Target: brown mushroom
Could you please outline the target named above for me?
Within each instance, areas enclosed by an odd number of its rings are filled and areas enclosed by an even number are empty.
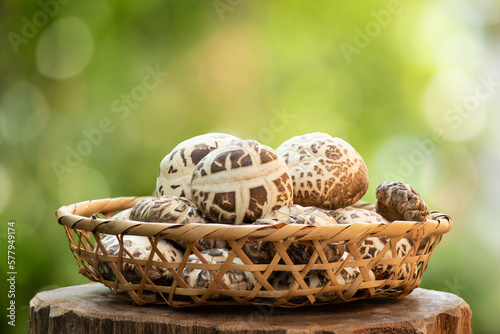
[[[286,205],[292,204],[293,193],[291,176],[286,164],[271,148],[252,140],[242,140],[211,151],[197,165],[192,176],[191,188],[193,201],[207,218],[218,223],[237,224],[251,223],[276,209]]]
[[[152,197],[147,198],[135,204],[130,213],[130,220],[149,222],[156,222],[178,224],[205,223],[211,223],[202,214],[192,202],[185,198],[176,196],[163,196],[159,198]],[[200,239],[194,244],[197,249],[201,251],[212,248],[228,248],[227,241],[219,239]],[[176,242],[185,249],[188,247],[187,242],[177,240]]]
[[[388,181],[380,184],[376,190],[376,212],[383,216],[385,218],[390,221],[399,220],[423,222],[431,218],[429,209],[416,190],[411,186],[398,181]]]
[[[158,197],[166,195],[172,195],[185,197],[190,199],[191,195],[191,177],[194,170],[199,161],[210,152],[215,149],[226,145],[240,139],[230,135],[221,133],[209,133],[197,136],[184,141],[179,144],[161,161],[158,173],[156,189],[154,195]]]
[[[254,224],[259,225],[290,224],[296,224],[316,226],[316,227],[333,225],[337,224],[334,219],[325,214],[323,217],[315,215],[299,212],[302,210],[307,210],[307,208],[300,207],[300,210],[295,207],[294,210],[300,211],[286,216],[280,219],[275,219],[265,218],[257,220]],[[243,250],[254,263],[270,263],[277,251],[273,243],[269,241],[250,241],[243,246]],[[291,260],[295,264],[304,264],[308,263],[315,252],[314,244],[310,241],[302,241],[300,242],[294,242],[287,248],[287,253]],[[337,243],[328,243],[323,249],[326,259],[330,262],[338,261],[344,253],[345,249],[345,245]],[[274,212],[269,217],[281,216],[281,213]],[[315,263],[321,263],[319,256]]]
[[[175,196],[165,196],[158,198],[152,197],[144,199],[135,204],[130,213],[130,220],[148,222],[159,222],[180,224],[199,223],[206,223],[206,220],[194,204],[186,198]]]
[[[276,152],[287,164],[292,175],[294,194],[294,203],[306,206],[314,206],[324,209],[334,209],[348,206],[354,204],[364,195],[368,188],[369,179],[367,167],[361,156],[350,144],[339,138],[334,138],[326,133],[312,133],[294,137],[286,141],[277,148]]]

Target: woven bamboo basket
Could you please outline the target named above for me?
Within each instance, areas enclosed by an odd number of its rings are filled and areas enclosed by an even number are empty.
[[[191,224],[186,225],[142,222],[110,219],[115,213],[131,207],[144,197],[122,197],[88,201],[61,207],[56,213],[59,224],[65,228],[71,250],[80,268],[79,272],[92,281],[100,282],[112,290],[117,296],[130,300],[139,305],[148,304],[167,304],[174,307],[214,304],[223,305],[262,304],[280,307],[293,307],[316,304],[345,302],[368,298],[383,297],[402,298],[418,287],[434,250],[443,237],[452,227],[452,220],[446,215],[436,212],[431,212],[432,219],[422,222],[397,221],[390,223],[357,223],[349,225],[315,226],[297,224],[255,225]],[[224,263],[208,263],[194,244],[202,238],[226,240],[231,248],[228,258]],[[243,244],[257,241],[268,241],[273,243],[278,251],[269,264],[254,264],[242,249]],[[230,270],[247,271],[253,274],[257,282],[252,290],[233,290],[223,280],[224,274]],[[124,235],[146,236],[151,244],[149,259],[134,258],[123,246]],[[207,270],[214,278],[207,289],[191,289],[182,278],[182,271],[188,268]],[[187,245],[181,262],[169,262],[157,248],[159,238],[169,239]],[[362,259],[359,249],[366,237],[387,237],[389,241],[378,255],[371,259]],[[295,264],[286,253],[292,242],[313,247],[313,253],[308,264]],[[334,262],[329,262],[323,250],[328,243],[344,244],[350,255],[347,259]],[[148,276],[151,266],[164,267],[174,277],[169,285],[156,285]],[[272,278],[276,273],[293,275],[294,283],[286,290],[273,289]],[[121,249],[116,256],[109,255],[101,241],[104,234],[116,236]],[[141,282],[132,284],[121,274],[124,264],[136,265],[141,275]],[[393,274],[383,279],[374,279],[369,271],[377,265],[394,266]],[[342,270],[349,267],[356,267],[360,274],[349,284],[340,284],[338,278]],[[327,283],[321,286],[308,286],[308,275],[321,270],[329,278]],[[403,257],[398,257],[395,248],[398,241],[406,237],[412,244],[410,251]],[[114,272],[114,279],[105,278],[98,270],[99,263],[106,263]],[[410,266],[413,274],[403,279],[397,274],[404,265]],[[202,263],[188,262],[188,257],[194,253]],[[358,203],[357,207],[372,209],[374,204]],[[237,256],[243,263],[232,263]],[[161,261],[153,261],[157,253]]]

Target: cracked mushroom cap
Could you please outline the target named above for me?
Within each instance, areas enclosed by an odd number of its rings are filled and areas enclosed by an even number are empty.
[[[375,212],[364,209],[349,207],[329,211],[329,215],[333,217],[339,224],[368,223],[389,223],[385,218]],[[386,237],[367,237],[361,244],[359,249],[362,259],[371,259],[376,257],[390,240]],[[387,279],[394,271],[394,267],[391,265],[377,265],[372,269],[377,279]],[[398,257],[403,257],[410,252],[412,246],[410,241],[403,237],[396,245],[396,252]],[[410,276],[411,264],[404,264],[397,275],[397,279],[405,279]],[[392,258],[392,252],[390,248],[383,256],[383,258]]]
[[[274,273],[270,276],[269,280],[274,289],[279,290],[291,290],[296,281],[295,276],[290,272],[283,271]],[[309,288],[311,289],[323,287],[327,285],[332,285],[329,274],[325,271],[311,271],[304,277],[304,281]],[[336,280],[338,285],[344,285],[353,283],[354,281],[361,273],[358,267],[345,267],[340,273],[336,273]],[[338,297],[335,291],[330,291],[314,296],[320,302],[325,302],[339,298]],[[375,274],[370,270],[369,272],[370,280],[375,280]],[[305,299],[305,296],[299,296],[292,298],[292,301],[296,300]],[[346,260],[348,253],[345,253],[341,260]],[[301,289],[300,284],[298,289]]]
[[[146,198],[135,204],[130,213],[130,219],[132,220],[146,222],[158,222],[178,224],[201,223],[208,223],[201,213],[198,209],[192,202],[185,198],[176,196],[164,196],[159,198],[154,197]]]
[[[263,217],[265,219],[271,219],[277,221],[292,215],[300,214],[313,215],[327,220],[331,220],[331,218],[326,211],[313,206],[306,207],[296,204],[284,206],[268,214]]]
[[[376,189],[376,212],[383,216],[389,221],[400,220],[423,222],[431,218],[429,209],[416,190],[412,186],[396,181],[382,182]]]
[[[198,162],[210,152],[215,149],[239,140],[239,138],[227,134],[219,133],[208,133],[191,138],[180,143],[161,161],[158,173],[155,195],[158,197],[166,195],[172,195],[190,198],[191,194],[190,184],[193,171]]]
[[[272,277],[271,283],[276,290],[286,290],[291,289],[296,280],[291,272],[286,272],[282,271]],[[330,281],[330,279],[327,272],[323,271],[313,271],[308,273],[304,279],[306,284],[311,288],[317,288],[323,286]],[[360,275],[360,271],[358,267],[345,267],[336,277],[338,285],[350,284]],[[375,277],[370,270],[370,277],[375,280]]]
[[[302,213],[296,213],[284,217],[278,220],[265,218],[257,220],[254,224],[261,225],[288,224],[299,224],[317,226],[321,226],[336,225],[335,220],[328,216],[322,217],[310,214]],[[262,264],[271,262],[277,252],[273,242],[267,241],[250,241],[243,246],[243,250],[252,261],[254,263]],[[305,241],[301,242],[294,242],[288,247],[286,251],[291,260],[295,264],[307,264],[315,251],[315,247],[311,241]],[[345,250],[345,244],[329,243],[323,249],[326,258],[328,262],[334,262],[341,258]],[[315,263],[322,263],[321,258],[319,256]]]
[[[367,237],[362,243],[359,249],[362,259],[371,259],[376,257],[390,240],[386,237]],[[394,272],[394,266],[389,264],[379,264],[372,268],[373,271],[377,280],[389,278]],[[400,258],[405,257],[411,250],[412,246],[409,240],[405,238],[403,238],[396,243],[396,256]],[[411,263],[406,263],[401,266],[396,276],[397,279],[405,279],[410,277],[411,273]],[[393,258],[393,257],[390,247],[382,257],[385,258]],[[414,271],[418,270],[415,266]]]
[[[130,214],[132,210],[132,208],[128,208],[128,209],[123,210],[113,216],[112,219],[115,220],[121,221],[126,220],[130,220]]]
[[[257,282],[256,278],[250,271],[228,270],[222,277],[223,282],[228,285],[231,290],[251,290]],[[207,270],[191,268],[185,268],[183,271],[181,276],[189,287],[196,289],[204,289],[208,288],[214,279],[211,273]],[[225,263],[231,251],[226,249],[211,249],[200,252],[208,263],[223,264]],[[188,259],[188,263],[203,263],[195,254],[191,254]],[[236,256],[232,263],[237,264],[245,264]]]
[[[172,196],[163,196],[159,198],[152,197],[144,199],[136,204],[130,211],[130,219],[133,220],[147,222],[157,222],[177,224],[206,223],[211,223],[204,218],[202,214],[192,202],[182,197]],[[212,248],[226,248],[228,245],[227,241],[219,239],[201,239],[194,243],[196,248],[201,251]],[[187,248],[187,242],[178,240],[176,242],[185,249]]]
[[[148,237],[143,236],[125,235],[123,238],[124,251],[122,253],[123,258],[130,258],[129,253],[136,259],[141,259],[145,260],[149,259],[151,251],[154,251]],[[180,262],[182,258],[183,253],[178,249],[174,243],[164,239],[158,239],[157,248],[168,262]],[[152,265],[148,275],[149,279],[154,283],[160,285],[168,285],[171,281],[173,276],[166,268]],[[135,264],[123,261],[121,271],[122,274],[127,281],[131,283],[140,283],[142,276],[139,266]],[[113,256],[119,256],[120,244],[116,235],[106,235],[101,240],[104,247],[109,254]],[[98,263],[98,269],[102,276],[109,280],[115,280],[115,275],[108,263],[100,261]],[[163,260],[156,251],[153,257],[153,261],[157,261],[162,262]],[[98,254],[103,254],[102,250],[98,248]]]
[[[349,207],[332,210],[328,211],[328,214],[333,218],[340,224],[350,224],[362,222],[363,223],[389,223],[385,218],[375,212],[366,209],[356,208],[349,206]]]
[[[314,206],[324,209],[334,209],[349,206],[358,201],[367,191],[369,182],[368,171],[364,161],[357,151],[350,144],[339,138],[334,138],[324,133],[312,133],[291,138],[278,147],[276,151],[281,158],[286,162],[292,175],[294,194],[294,203],[306,206]]]
[[[212,221],[219,223],[238,224],[253,222],[270,212],[285,205],[292,204],[293,197],[292,182],[289,171],[284,161],[269,147],[252,140],[243,140],[212,151],[199,162],[194,171],[191,184],[192,194],[192,200],[206,217]]]

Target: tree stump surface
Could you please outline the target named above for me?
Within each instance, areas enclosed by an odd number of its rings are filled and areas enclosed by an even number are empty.
[[[391,298],[379,298],[332,305],[311,306],[291,309],[275,308],[268,306],[208,306],[185,308],[172,308],[167,305],[156,305],[136,306],[113,295],[109,289],[98,283],[93,283],[40,292],[30,301],[29,333],[176,333],[182,334],[227,333],[465,333],[471,333],[471,311],[469,305],[462,299],[454,294],[418,288],[409,295],[399,300]]]

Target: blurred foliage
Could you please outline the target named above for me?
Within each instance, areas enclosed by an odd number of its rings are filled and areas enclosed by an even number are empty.
[[[499,3],[494,1],[364,1],[360,2],[300,1],[173,1],[153,2],[119,1],[0,1],[0,149],[0,201],[2,246],[7,244],[7,221],[16,221],[17,321],[16,332],[26,332],[30,299],[39,291],[88,282],[78,273],[62,227],[57,224],[54,213],[60,206],[89,199],[135,195],[149,195],[154,190],[159,162],[178,142],[206,132],[224,132],[245,138],[252,138],[274,147],[292,136],[319,130],[347,140],[362,154],[370,170],[371,185],[364,200],[373,201],[377,183],[394,178],[413,184],[433,209],[452,215],[455,225],[434,254],[421,287],[453,292],[464,298],[472,307],[475,333],[500,332],[497,319],[500,291],[498,287],[500,247],[495,237],[500,231],[494,219],[496,190],[500,183],[498,95],[494,83],[468,112],[449,111],[455,103],[465,104],[484,78],[500,78],[498,59],[500,28]],[[0,257],[2,273],[7,273],[5,245]],[[1,331],[11,330],[2,319]],[[160,72],[153,81],[150,72]],[[2,295],[2,310],[7,299]]]

